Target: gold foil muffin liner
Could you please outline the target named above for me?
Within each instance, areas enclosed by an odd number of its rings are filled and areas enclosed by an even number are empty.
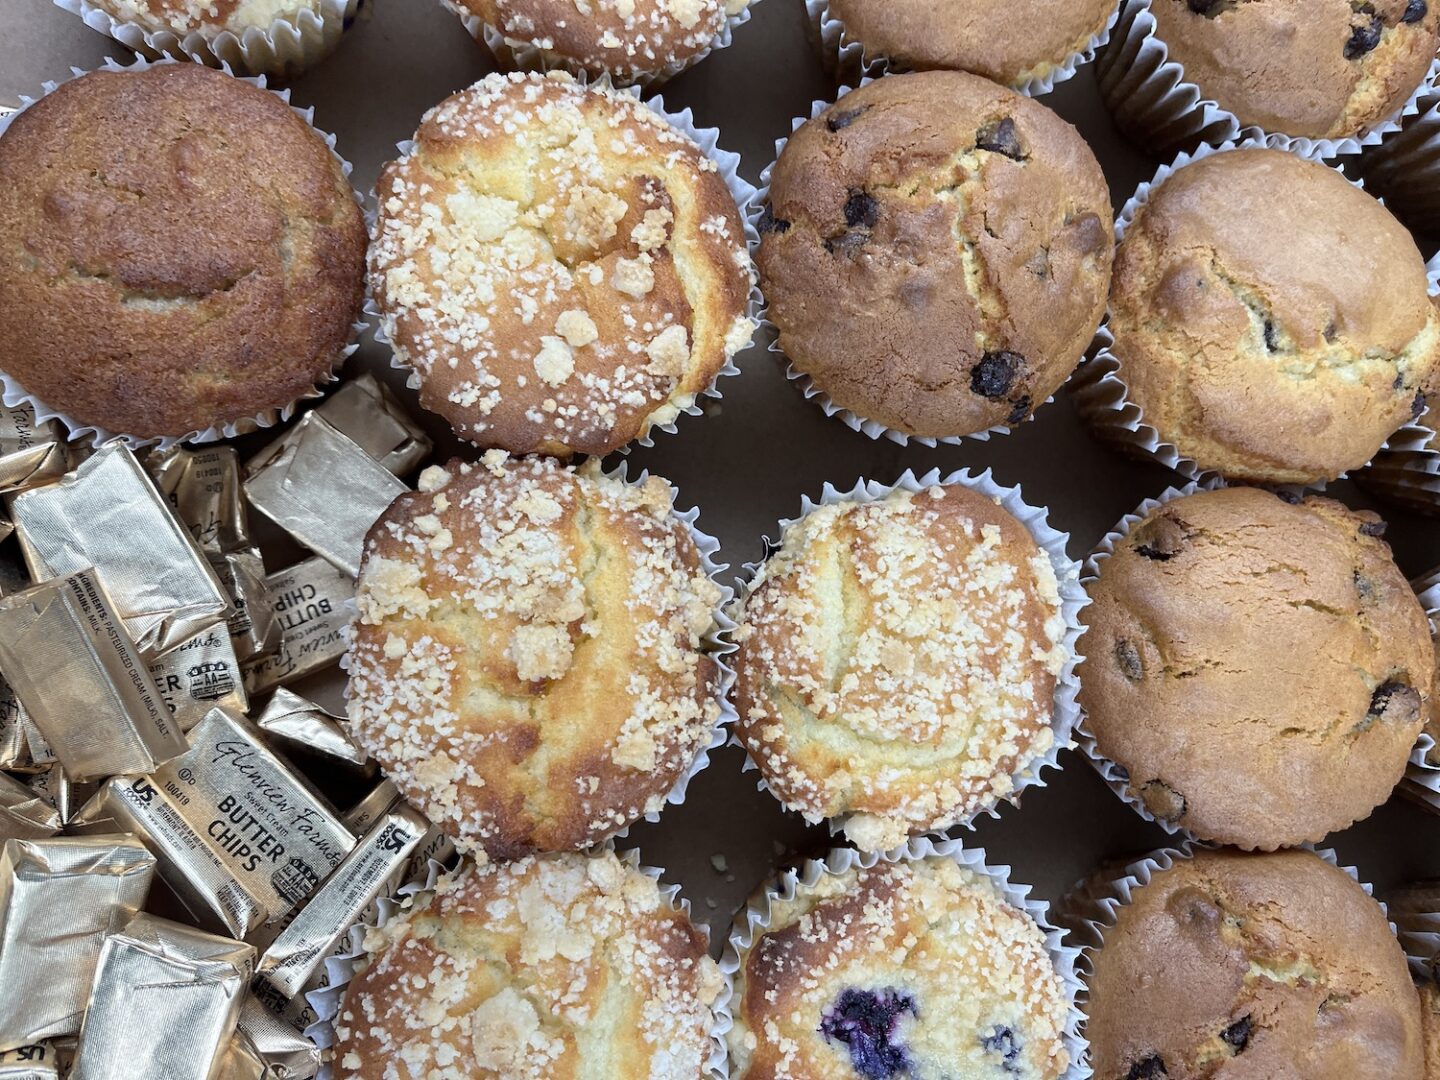
[[[948,859],[994,883],[1010,906],[1025,913],[1045,935],[1046,947],[1070,1005],[1063,1040],[1071,1060],[1062,1080],[1084,1080],[1090,1073],[1083,1065],[1087,1047],[1079,1031],[1084,1021],[1078,1004],[1083,987],[1079,973],[1081,948],[1065,941],[1070,932],[1055,925],[1048,902],[1031,896],[1031,886],[1010,881],[1010,866],[989,863],[984,847],[966,847],[959,839],[911,837],[906,844],[886,852],[860,852],[850,848],[834,848],[822,859],[809,859],[797,867],[783,869],[748,901],[735,917],[720,964],[727,985],[716,1008],[722,1045],[734,1025],[736,975],[740,968],[742,951],[751,947],[770,926],[774,902],[793,900],[801,887],[812,888],[825,876],[843,874],[852,869],[869,869],[880,863],[895,864],[934,858]]]
[[[330,373],[298,398],[284,405],[262,409],[253,415],[178,436],[140,436],[82,422],[34,397],[15,378],[0,370],[0,401],[9,409],[22,405],[32,408],[37,424],[58,421],[66,428],[68,441],[86,443],[97,448],[113,440],[122,441],[133,450],[152,445],[163,450],[180,443],[205,443],[231,438],[289,421],[302,402],[323,397],[323,387],[339,381],[338,372],[344,363],[359,347],[359,336],[367,325],[360,321],[353,324],[349,343],[338,352],[332,364]],[[313,127],[314,109],[290,105],[291,109],[322,139],[348,181],[353,167],[336,150],[336,136]],[[11,113],[0,112],[0,138],[16,116],[37,101],[53,92],[66,80],[44,82],[40,95],[21,97],[21,108]],[[166,57],[152,62],[142,58],[125,65],[108,58],[96,69],[111,72],[139,72],[161,64],[185,62]],[[221,68],[229,74],[261,89],[269,89],[264,76],[248,77],[236,76],[227,68]],[[286,104],[290,104],[290,90],[271,89]],[[73,67],[71,79],[90,73]],[[352,188],[352,195],[362,208],[364,199]]]
[[[881,501],[899,489],[917,494],[934,485],[959,485],[985,496],[1021,523],[1050,560],[1056,576],[1065,628],[1061,641],[1067,656],[1057,679],[1050,728],[1054,736],[1051,748],[1033,758],[1013,776],[1014,789],[1003,798],[956,820],[949,828],[957,825],[970,829],[982,815],[998,819],[1001,802],[1017,806],[1026,788],[1047,786],[1042,774],[1047,768],[1060,769],[1059,752],[1073,748],[1081,712],[1077,700],[1080,683],[1075,670],[1080,660],[1075,644],[1083,632],[1078,613],[1090,602],[1080,581],[1080,564],[1066,553],[1069,536],[1048,524],[1048,509],[1027,504],[1019,487],[1005,487],[996,482],[990,470],[976,475],[965,469],[942,476],[937,468],[918,476],[908,469],[890,486],[860,478],[851,489],[843,491],[826,482],[818,501],[802,495],[800,515],[779,521],[778,536],[820,507],[848,503],[866,504]],[[765,560],[746,564],[728,617],[731,653],[739,647],[732,641],[748,591]],[[733,731],[728,742],[746,751],[742,771],[757,773],[757,790],[770,792],[787,809],[792,809],[769,787],[758,764]],[[842,835],[846,818],[824,819],[832,835]],[[766,553],[778,551],[781,543],[766,537],[764,541]],[[944,830],[927,830],[917,835],[940,835]],[[729,674],[729,685],[733,689],[735,675]]]

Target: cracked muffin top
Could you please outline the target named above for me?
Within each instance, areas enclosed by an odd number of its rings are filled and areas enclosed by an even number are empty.
[[[1047,950],[1045,935],[1027,913],[1013,906],[993,880],[944,856],[825,873],[813,886],[797,884],[793,899],[771,898],[769,923],[742,953],[735,978],[734,1025],[728,1036],[735,1080],[899,1080],[903,1077],[965,1077],[969,1080],[1055,1080],[1065,1074],[1070,1058],[1063,1039],[1069,1011],[1066,989]]]
[[[0,140],[0,366],[38,400],[81,423],[143,438],[184,435],[288,405],[329,375],[351,335],[363,295],[364,222],[348,181],[322,138],[277,95],[196,64],[178,63],[137,71],[96,71],[71,80],[17,115]]]
[[[227,31],[240,35],[250,28],[268,29],[279,19],[295,23],[301,11],[309,11],[319,15],[324,8],[324,0],[93,0],[93,6],[124,22],[132,22],[151,32],[169,30],[182,36],[191,31],[198,31],[209,38]]]
[[[671,421],[709,387],[724,364],[750,341],[750,264],[740,214],[715,163],[692,141],[629,93],[581,85],[564,73],[489,76],[426,113],[410,153],[384,167],[376,187],[379,210],[369,261],[373,293],[398,359],[417,374],[420,403],[448,420],[458,435],[480,445],[520,453],[604,455]]]
[[[336,1023],[337,1041],[332,1059],[338,1080],[392,1080],[401,1076],[439,1080],[641,1080],[705,1080],[712,1049],[713,1008],[725,985],[719,968],[707,954],[708,936],[667,900],[657,882],[606,850],[590,855],[553,855],[469,869],[442,881],[430,903],[371,932],[364,945],[376,956],[349,986]]]
[[[1101,754],[1126,770],[1131,793],[1156,816],[1207,840],[1266,851],[1318,840],[1368,815],[1395,788],[1422,727],[1435,666],[1426,614],[1393,561],[1378,517],[1317,496],[1293,503],[1256,488],[1228,488],[1175,498],[1154,509],[1119,541],[1086,588],[1093,603],[1082,611],[1080,700]]]
[[[358,739],[407,799],[466,849],[481,849],[493,858],[584,847],[610,837],[645,813],[656,810],[708,741],[720,714],[718,665],[704,651],[722,592],[708,577],[690,530],[673,512],[674,489],[657,476],[635,485],[604,476],[593,466],[574,471],[545,458],[511,460],[492,450],[476,466],[457,462],[422,473],[420,491],[400,496],[369,532],[357,585],[357,614],[349,649],[349,715]]]
[[[1152,0],[1157,35],[1184,70],[1184,78],[1245,125],[1299,137],[1331,139],[1352,136],[1396,113],[1424,79],[1440,45],[1440,6],[1432,0]]]
[[[1095,1077],[1107,1080],[1198,1080],[1202,1078],[1340,1080],[1410,1080],[1424,1075],[1420,1016],[1404,956],[1380,906],[1349,875],[1307,850],[1260,855],[1199,850],[1134,889],[1129,903],[1118,909],[1116,925],[1104,929],[1103,946],[1090,953],[1086,1031]]]
[[[942,437],[970,434],[1027,419],[1066,379],[1090,342],[1102,314],[1114,242],[1108,188],[1097,161],[1075,129],[1038,103],[972,74],[940,71],[887,77],[848,94],[793,133],[774,167],[757,258],[768,308],[786,356],[839,406],[907,435]]]
[[[901,844],[910,833],[950,827],[1012,793],[1015,777],[1051,748],[1057,677],[1068,657],[1056,569],[1022,523],[990,499],[959,484],[932,486],[916,495],[902,489],[875,503],[842,502],[820,507],[785,529],[780,548],[762,565],[746,596],[736,634],[738,735],[779,800],[813,820],[838,817],[847,837],[863,850],[883,850]]]
[[[1366,464],[1395,430],[1425,409],[1440,360],[1440,315],[1429,296],[1424,261],[1410,234],[1383,206],[1332,169],[1278,150],[1244,149],[1218,153],[1184,166],[1151,191],[1122,238],[1116,256],[1108,324],[1129,396],[1160,436],[1203,467],[1233,478],[1279,483],[1313,484]]]

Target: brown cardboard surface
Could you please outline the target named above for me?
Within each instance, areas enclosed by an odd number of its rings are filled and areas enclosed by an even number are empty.
[[[1122,459],[1088,438],[1063,394],[1013,435],[933,449],[870,440],[825,417],[790,385],[764,339],[739,358],[742,375],[722,381],[724,397],[701,417],[681,418],[678,432],[630,455],[632,466],[655,470],[679,485],[682,506],[701,506],[700,527],[721,539],[724,557],[736,568],[762,554],[762,537],[828,481],[847,488],[861,475],[888,483],[904,470],[993,469],[1000,483],[1022,485],[1028,502],[1049,507],[1051,524],[1071,533],[1071,554],[1082,557],[1119,517],[1175,480],[1165,469]],[[397,141],[410,136],[424,110],[493,69],[488,55],[435,0],[373,0],[371,15],[350,31],[335,55],[292,84],[294,104],[315,107],[317,126],[337,134],[339,151],[355,164],[356,187],[367,191]],[[645,862],[661,867],[715,931],[717,951],[733,912],[786,861],[822,853],[830,844],[827,832],[786,813],[741,770],[743,754],[727,747],[690,786],[686,804],[667,808],[658,824],[635,827],[621,846],[639,845]],[[795,117],[809,114],[811,101],[834,94],[806,40],[801,0],[762,0],[730,49],[715,54],[662,91],[668,108],[692,107],[698,124],[720,128],[722,147],[742,153],[745,177],[755,182]],[[1014,876],[1052,900],[1106,857],[1144,853],[1167,839],[1112,796],[1080,755],[1066,752],[1046,788],[1027,791],[1022,808],[1007,806],[962,838],[987,848],[991,862],[1014,865]],[[13,103],[48,80],[129,52],[44,0],[3,0],[0,17],[0,103]],[[1408,879],[1440,877],[1440,820],[1394,798],[1366,821],[1331,838],[1342,859],[1383,892]],[[1088,68],[1042,100],[1078,126],[1104,163],[1117,208],[1158,163],[1127,146],[1110,124]],[[1412,577],[1440,561],[1440,527],[1383,507],[1400,566]],[[368,338],[347,370],[374,370],[414,402],[383,349]],[[436,417],[422,417],[437,442],[437,459],[477,451],[459,448]],[[270,536],[265,553],[272,571],[297,555]],[[339,705],[336,678],[297,688]],[[1352,484],[1339,483],[1330,492],[1355,507],[1372,505]]]

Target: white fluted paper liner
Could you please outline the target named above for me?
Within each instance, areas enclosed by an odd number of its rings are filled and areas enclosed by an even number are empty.
[[[1167,152],[1201,143],[1216,144],[1253,137],[1271,147],[1322,158],[1354,155],[1400,129],[1405,118],[1419,113],[1419,102],[1440,69],[1435,62],[1397,113],[1350,136],[1322,139],[1294,136],[1243,124],[1236,115],[1203,95],[1197,84],[1186,81],[1183,65],[1169,59],[1168,48],[1158,34],[1150,0],[1123,0],[1109,45],[1101,54],[1095,67],[1100,91],[1118,126],[1153,151]]]
[[[150,445],[163,450],[180,443],[202,443],[231,438],[288,421],[301,403],[324,396],[321,387],[339,381],[338,371],[359,346],[358,338],[367,325],[363,321],[352,324],[351,340],[336,356],[329,375],[295,400],[283,406],[262,410],[254,415],[178,436],[138,436],[84,423],[50,406],[28,393],[17,379],[0,370],[0,399],[8,408],[26,404],[35,412],[37,424],[57,419],[66,429],[68,442],[83,441],[97,447],[114,440],[122,441],[133,450]],[[335,135],[315,129],[313,122],[314,109],[290,105],[291,109],[322,138],[348,180],[352,171],[352,165],[337,152]],[[126,65],[108,58],[96,69],[111,72],[139,72],[163,64],[188,62],[165,58],[154,61],[138,59]],[[67,80],[45,82],[39,97],[21,96],[21,109],[8,114],[0,113],[0,137],[23,110],[55,90]],[[227,68],[226,73],[262,89],[268,89],[289,106],[290,90],[268,88],[264,76],[234,76]],[[72,66],[71,80],[90,73]],[[362,207],[363,200],[351,187],[351,194]]]
[[[886,852],[861,852],[848,848],[832,849],[823,860],[810,859],[798,868],[786,869],[737,914],[720,965],[727,987],[717,1006],[718,1028],[722,1043],[734,1026],[737,976],[743,955],[771,925],[772,904],[777,900],[792,901],[800,887],[812,888],[826,875],[840,875],[854,868],[869,869],[882,862],[889,864],[943,857],[993,882],[1012,907],[1023,912],[1044,932],[1047,950],[1070,1005],[1063,1040],[1072,1062],[1061,1080],[1084,1080],[1092,1074],[1083,1063],[1087,1050],[1079,1029],[1083,1021],[1078,1002],[1082,986],[1078,971],[1081,949],[1064,941],[1067,932],[1052,925],[1048,903],[1030,896],[1031,886],[1010,881],[1010,866],[988,864],[984,847],[966,848],[960,840],[913,837],[904,845]]]
[[[1432,761],[1432,752],[1435,748],[1435,741],[1429,733],[1423,731],[1410,756],[1405,773],[1397,790],[1403,796],[1435,814],[1440,814],[1440,760]],[[1440,627],[1440,566],[1410,582],[1430,622],[1433,637],[1436,629]],[[1440,687],[1432,687],[1432,695],[1440,692]]]
[[[365,0],[321,0],[318,9],[304,8],[288,17],[277,18],[265,27],[250,27],[239,30],[196,29],[178,33],[171,29],[154,29],[117,17],[85,0],[52,0],[56,5],[82,19],[88,27],[108,36],[152,61],[167,57],[250,74],[291,79],[335,50],[343,33],[356,18]]]
[[[843,22],[831,9],[830,0],[805,0],[812,42],[817,46],[824,67],[839,83],[855,85],[891,74],[904,73],[911,69],[882,55],[868,53],[861,42],[850,37]],[[1099,33],[1095,34],[1084,46],[1047,70],[1010,87],[1028,97],[1038,97],[1048,93],[1056,86],[1074,77],[1079,67],[1092,61],[1109,40],[1119,12],[1117,5]]]
[[[1429,235],[1440,233],[1440,89],[1432,84],[1417,101],[1417,115],[1406,117],[1401,130],[1377,145],[1366,148],[1356,165],[1356,171],[1372,190],[1383,196],[1391,211],[1413,230]]]
[[[966,468],[942,477],[936,468],[918,477],[909,469],[890,485],[862,479],[845,492],[826,482],[818,501],[802,495],[800,516],[779,521],[780,536],[819,507],[848,503],[866,504],[881,501],[897,490],[917,493],[936,485],[961,485],[991,500],[1021,523],[1050,560],[1057,581],[1065,630],[1061,640],[1067,656],[1057,678],[1050,726],[1053,736],[1051,749],[1034,757],[1013,777],[1014,787],[1003,799],[978,809],[947,827],[971,828],[982,815],[997,819],[1001,802],[1017,806],[1026,788],[1047,786],[1042,774],[1046,768],[1060,769],[1058,753],[1075,745],[1074,735],[1079,718],[1076,642],[1083,632],[1078,613],[1090,602],[1080,581],[1079,564],[1067,554],[1068,534],[1056,530],[1048,521],[1048,510],[1025,503],[1020,487],[1004,487],[995,481],[990,469],[976,476]],[[764,560],[745,565],[743,583],[732,605],[734,614],[728,621],[733,632],[753,580],[763,564]],[[729,742],[747,751],[742,770],[757,773],[757,789],[769,792],[785,805],[767,783],[757,763],[736,734],[732,733]],[[832,835],[843,833],[845,818],[826,819]],[[766,553],[779,550],[780,544],[765,537]],[[804,815],[813,824],[822,820]]]
[[[1418,982],[1432,982],[1440,978],[1440,905],[1421,901],[1411,895],[1403,895],[1389,905],[1389,913],[1413,975]],[[1440,897],[1440,886],[1434,890]]]

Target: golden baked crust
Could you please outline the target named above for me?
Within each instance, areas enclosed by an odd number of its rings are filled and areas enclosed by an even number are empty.
[[[673,488],[656,476],[637,486],[603,476],[594,466],[572,472],[549,459],[509,460],[494,450],[476,467],[458,462],[422,473],[421,491],[399,497],[368,535],[357,587],[358,614],[349,651],[351,722],[360,741],[408,799],[461,844],[503,859],[534,851],[574,849],[596,843],[658,807],[710,738],[719,715],[717,663],[702,651],[722,591],[708,578],[688,527],[673,515]]]
[[[1053,746],[1052,719],[1057,676],[1067,657],[1057,581],[1050,559],[1020,522],[984,496],[958,484],[931,487],[916,495],[899,489],[881,502],[822,505],[785,531],[780,549],[761,567],[744,603],[736,638],[738,735],[780,801],[813,819],[840,817],[846,836],[863,849],[889,849],[914,832],[946,828],[1003,798],[1013,789],[1013,776]]]
[[[1090,342],[1103,311],[1114,245],[1106,181],[1092,153],[1075,129],[1043,106],[975,75],[939,70],[884,78],[847,95],[794,133],[774,168],[757,258],[767,303],[786,356],[838,405],[903,433],[931,437],[958,436],[1024,420],[1064,382]]]
[[[1202,466],[1235,478],[1301,485],[1331,479],[1370,460],[1389,435],[1423,409],[1440,363],[1440,315],[1429,297],[1424,261],[1412,238],[1385,208],[1334,170],[1277,150],[1247,149],[1215,154],[1181,168],[1150,193],[1118,247],[1111,290],[1109,326],[1130,396],[1159,435]]]
[[[1103,947],[1091,953],[1086,1033],[1096,1078],[1192,1080],[1222,1076],[1236,1080],[1358,1080],[1405,1080],[1423,1075],[1422,1040],[1416,998],[1403,955],[1379,905],[1350,876],[1306,850],[1257,855],[1202,850],[1153,876],[1118,913],[1117,926],[1105,930]]]
[[[717,168],[694,143],[633,97],[624,92],[582,87],[567,75],[490,76],[428,112],[416,135],[417,149],[385,167],[377,184],[380,211],[369,259],[373,292],[398,358],[419,373],[421,404],[445,417],[462,438],[515,453],[604,454],[646,434],[652,425],[667,423],[707,388],[728,359],[750,342],[750,266],[740,215]]]
[[[1422,1033],[1424,1048],[1424,1080],[1440,1080],[1440,988],[1432,980],[1421,984],[1418,989],[1419,996]]]
[[[294,23],[301,11],[319,12],[322,0],[92,0],[92,4],[120,21],[134,23],[150,31],[171,31],[181,35],[194,30],[211,37],[226,30],[239,34],[252,27],[266,29],[281,19]]]
[[[656,881],[604,851],[593,855],[564,854],[470,869],[443,883],[430,905],[375,932],[365,946],[380,955],[350,984],[336,1024],[336,1080],[388,1080],[400,1076],[447,1080],[588,1080],[599,1079],[702,1080],[712,1047],[713,1007],[723,987],[723,977],[707,953],[707,936],[665,900]]]
[[[967,71],[1013,87],[1050,73],[1086,46],[1104,27],[1116,7],[1116,0],[1007,0],[1003,2],[937,2],[933,0],[830,0],[830,14],[844,24],[846,39],[860,42],[869,56],[883,57],[910,70],[951,69]]]
[[[735,1080],[878,1080],[902,1076],[961,1076],[973,1080],[1053,1080],[1064,1073],[1070,1061],[1062,1039],[1068,1011],[1066,992],[1048,954],[1044,934],[1026,913],[1012,906],[990,878],[939,856],[824,875],[813,887],[797,886],[794,900],[772,899],[770,923],[742,954],[735,978],[734,1025],[728,1036]]]
[[[1428,0],[1156,0],[1151,5],[1158,37],[1200,93],[1236,115],[1243,126],[1256,125],[1267,131],[1312,138],[1338,138],[1352,135],[1394,114],[1422,82],[1440,44],[1440,5]]]
[[[140,437],[178,436],[289,404],[330,373],[351,335],[363,295],[364,221],[340,166],[319,135],[274,94],[200,65],[180,63],[131,72],[97,71],[67,82],[16,117],[0,140],[0,233],[14,241],[0,247],[0,366],[39,400],[81,422]]]
[[[1233,488],[1176,498],[1149,513],[1099,566],[1099,578],[1088,585],[1080,697],[1101,754],[1128,770],[1130,790],[1156,815],[1209,840],[1267,850],[1316,840],[1369,814],[1395,788],[1423,722],[1424,706],[1431,693],[1434,659],[1426,617],[1379,535],[1384,527],[1377,517],[1316,496],[1294,505],[1259,489]]]

